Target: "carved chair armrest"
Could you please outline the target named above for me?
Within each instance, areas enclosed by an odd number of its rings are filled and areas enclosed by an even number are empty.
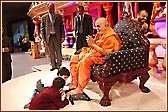
[[[110,58],[109,54],[105,55],[103,55],[102,58],[103,63],[106,63]]]
[[[147,61],[146,57],[146,53],[144,48],[133,48],[135,49],[121,50],[117,52],[113,52],[105,56],[104,55],[103,61],[104,59],[104,65],[102,67],[102,72],[101,76],[104,78],[106,78],[110,76],[116,75],[121,73],[125,73],[131,71],[136,70],[140,68],[145,68],[147,65],[146,61]]]

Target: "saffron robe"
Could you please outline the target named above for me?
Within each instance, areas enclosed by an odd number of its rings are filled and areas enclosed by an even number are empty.
[[[97,51],[93,48],[82,47],[82,52],[78,55],[76,55],[72,56],[70,63],[70,71],[72,75],[72,79],[71,83],[76,86],[81,90],[83,90],[86,86],[88,83],[90,79],[90,75],[91,65],[96,64],[103,64],[102,58],[102,54]],[[103,50],[107,53],[119,51],[119,50],[121,47],[122,42],[121,41],[117,34],[115,33],[111,27],[107,27],[106,30],[105,35],[104,33],[101,37],[98,33],[95,37],[95,42],[99,47],[103,48]]]

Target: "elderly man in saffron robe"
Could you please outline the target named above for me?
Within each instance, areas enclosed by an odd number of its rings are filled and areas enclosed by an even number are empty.
[[[114,52],[119,51],[120,48],[122,43],[118,36],[108,24],[106,18],[100,17],[102,18],[98,18],[96,22],[96,27],[97,33],[94,39],[93,38],[92,36],[88,37],[87,41],[89,46],[89,49],[88,47],[84,47],[82,48],[82,52],[78,55],[76,55],[72,56],[70,63],[70,71],[72,75],[72,79],[70,87],[71,89],[73,88],[67,95],[77,94],[82,93],[84,88],[85,88],[88,83],[90,79],[90,75],[91,65],[96,64],[103,64],[102,57],[102,55],[105,55],[111,52]]]

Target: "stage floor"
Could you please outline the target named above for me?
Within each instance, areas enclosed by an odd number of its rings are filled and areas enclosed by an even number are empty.
[[[124,110],[131,111],[142,111],[149,110],[154,111],[158,110],[163,111],[167,110],[167,78],[162,76],[162,68],[161,66],[162,60],[159,60],[158,68],[153,68],[149,71],[150,79],[146,82],[145,86],[151,89],[151,93],[142,93],[138,87],[139,85],[139,80],[134,80],[133,82],[126,84],[120,84],[116,83],[110,90],[110,98],[112,99],[111,106],[105,107],[100,106],[99,102],[102,96],[101,90],[99,88],[97,83],[90,81],[86,88],[84,90],[89,96],[93,100],[89,101],[75,101],[75,105],[70,104],[61,110],[64,111],[126,111]],[[28,54],[14,54],[13,58],[14,74],[13,79],[5,83],[1,84],[1,111],[30,111],[27,109],[23,109],[24,105],[30,102],[30,98],[34,89],[36,85],[37,80],[42,79],[45,83],[45,85],[51,85],[53,78],[55,78],[58,70],[50,71],[51,66],[46,58],[34,59]],[[63,56],[70,56],[74,54],[75,49],[71,49],[63,48]],[[63,60],[63,65],[69,69],[69,60]],[[33,72],[32,70],[37,71]]]
[[[90,81],[86,88],[84,90],[89,96],[92,100],[90,101],[75,101],[73,106],[70,104],[64,108],[61,109],[61,111],[115,111],[126,111],[124,110],[133,111],[144,111],[149,110],[154,111],[158,110],[163,111],[167,110],[167,80],[161,76],[161,72],[156,72],[154,68],[150,73],[150,78],[145,85],[151,89],[151,93],[142,93],[138,87],[139,83],[139,80],[134,80],[133,82],[126,84],[117,84],[117,83],[111,88],[110,93],[110,98],[112,99],[111,106],[105,107],[100,106],[99,102],[102,96],[102,94],[99,88],[97,83]],[[24,105],[30,102],[30,98],[32,94],[33,89],[35,88],[36,82],[36,81],[40,79],[45,80],[46,84],[50,84],[52,79],[56,76],[57,70],[53,71],[49,71],[50,67],[51,67],[50,64],[45,64],[43,65],[34,66],[34,67],[41,70],[42,71],[33,72],[13,79],[1,85],[1,110],[4,111],[28,111],[28,109],[23,109]],[[63,62],[63,66],[67,67],[69,70],[69,61],[64,60]]]

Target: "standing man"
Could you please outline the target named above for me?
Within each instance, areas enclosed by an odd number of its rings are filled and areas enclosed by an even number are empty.
[[[49,13],[45,15],[42,17],[41,30],[42,38],[43,38],[45,42],[46,40],[46,45],[47,45],[49,49],[50,59],[52,67],[50,70],[51,71],[56,70],[54,69],[59,69],[62,63],[62,45],[61,45],[62,43],[65,39],[65,34],[63,22],[62,17],[60,14],[55,14],[55,6],[54,4],[50,4],[48,5]]]
[[[78,13],[79,13],[76,17],[75,15],[74,21],[75,35],[77,39],[76,44],[76,50],[75,54],[79,54],[79,51],[80,53],[82,47],[89,47],[87,42],[86,40],[86,36],[90,35],[91,36],[92,36],[93,30],[92,17],[90,15],[86,14],[84,14],[84,7],[82,6],[78,6]]]
[[[12,71],[11,64],[12,61],[10,52],[12,49],[11,48],[11,44],[9,38],[4,35],[4,30],[2,26],[2,83],[3,83],[11,79],[12,75]]]

